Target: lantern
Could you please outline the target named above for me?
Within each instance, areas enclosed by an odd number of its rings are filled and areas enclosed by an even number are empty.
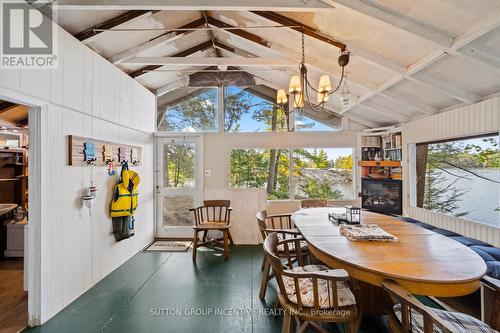
[[[361,220],[361,208],[354,206],[346,206],[346,219],[348,224],[360,224]]]

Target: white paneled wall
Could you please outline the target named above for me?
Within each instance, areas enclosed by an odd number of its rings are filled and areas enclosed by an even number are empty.
[[[7,95],[11,92],[18,96],[31,96],[48,103],[50,161],[48,198],[42,198],[49,203],[48,241],[42,245],[48,250],[48,261],[41,264],[48,269],[47,290],[47,308],[42,310],[42,322],[46,321],[149,243],[154,238],[154,215],[153,138],[155,110],[155,96],[141,85],[61,29],[59,33],[59,67],[54,70],[0,70],[0,86]],[[141,176],[139,207],[136,214],[136,232],[135,237],[116,243],[112,234],[112,227],[108,212],[113,185],[117,182],[117,177],[108,177],[106,167],[85,167],[67,166],[67,135],[78,135],[127,144],[142,146],[143,165],[136,169]],[[99,189],[95,208],[92,217],[82,205],[81,197],[92,179]]]
[[[295,211],[298,204],[298,201],[291,201],[267,202],[265,189],[231,189],[229,185],[230,177],[230,163],[229,158],[231,149],[236,148],[332,148],[354,148],[356,144],[356,132],[350,131],[341,131],[337,132],[278,132],[248,133],[212,133],[204,135],[204,168],[212,170],[212,176],[204,178],[204,199],[230,199],[234,210],[231,216],[232,224],[232,234],[237,244],[256,244],[260,241],[260,237],[255,216],[259,210],[268,209],[274,214]],[[345,201],[339,204],[344,205]]]
[[[500,132],[500,96],[485,101],[428,117],[413,121],[403,125],[404,154],[408,157],[408,145],[425,142],[451,139],[455,138]],[[404,214],[433,225],[460,233],[467,236],[482,240],[496,246],[500,246],[500,229],[490,226],[422,209],[410,206],[410,190],[408,160],[404,168],[403,196],[405,199]]]

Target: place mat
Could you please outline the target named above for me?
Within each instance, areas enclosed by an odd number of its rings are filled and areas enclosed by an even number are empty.
[[[184,252],[188,250],[191,246],[193,242],[191,241],[168,240],[157,240],[147,248],[143,251],[152,251],[175,252]]]
[[[352,241],[397,241],[398,238],[381,229],[378,225],[374,224],[369,224],[351,225],[341,224],[339,227],[340,234]]]

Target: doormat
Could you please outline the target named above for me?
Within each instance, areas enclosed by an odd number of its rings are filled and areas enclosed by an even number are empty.
[[[143,251],[152,251],[175,252],[184,252],[188,250],[191,246],[193,242],[192,241],[170,240],[157,240],[147,248]]]

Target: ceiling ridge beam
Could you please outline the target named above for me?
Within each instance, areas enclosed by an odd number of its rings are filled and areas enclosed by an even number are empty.
[[[140,52],[150,49],[157,45],[164,43],[168,43],[176,40],[187,34],[188,34],[194,31],[190,30],[180,31],[183,29],[192,29],[201,27],[205,24],[205,20],[203,18],[199,18],[184,25],[178,28],[174,29],[176,31],[169,31],[131,48],[116,54],[107,59],[114,64],[118,64],[134,56]]]
[[[197,52],[202,52],[208,49],[212,48],[212,41],[207,41],[200,44],[194,46],[188,49],[178,52],[177,53],[170,56],[171,57],[186,57],[191,55]],[[129,74],[130,77],[135,78],[139,77],[147,73],[155,70],[163,66],[161,65],[150,65],[139,69],[130,73]]]
[[[400,29],[434,44],[442,48],[450,48],[454,40],[453,37],[446,34],[438,30],[437,28],[400,13],[396,11],[368,0],[325,0],[324,2],[329,4],[341,6],[348,8],[357,12],[378,20],[384,23]]]
[[[81,32],[74,35],[74,37],[83,43],[87,43],[91,41],[98,35],[105,31],[96,31],[96,29],[102,29],[106,30],[111,29],[128,22],[148,14],[154,12],[150,10],[132,10],[127,12],[110,19],[104,22],[98,24]]]

